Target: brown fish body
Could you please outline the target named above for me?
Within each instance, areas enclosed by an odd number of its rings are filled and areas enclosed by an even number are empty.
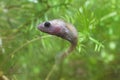
[[[63,20],[55,19],[53,20],[44,22],[39,25],[38,28],[40,31],[53,35],[55,35],[69,41],[71,44],[70,48],[62,54],[63,57],[67,56],[71,51],[74,51],[72,50],[76,47],[77,43],[78,36],[77,31],[73,25],[69,23],[64,22]]]

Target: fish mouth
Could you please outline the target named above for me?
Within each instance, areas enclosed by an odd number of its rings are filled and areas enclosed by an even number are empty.
[[[37,27],[40,31],[41,29],[41,25],[40,23]]]

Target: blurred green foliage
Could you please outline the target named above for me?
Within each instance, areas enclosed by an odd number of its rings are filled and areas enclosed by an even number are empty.
[[[50,20],[58,18],[58,19],[62,19],[75,25],[78,31],[79,35],[79,41],[76,50],[69,56],[64,60],[62,71],[56,70],[51,76],[49,80],[120,80],[120,26],[119,28],[120,22],[120,0],[19,0],[21,1],[15,0],[1,0],[0,3],[0,71],[5,75],[11,80],[45,80],[52,67],[54,64],[56,55],[65,50],[69,45],[69,43],[57,37],[53,36],[40,32],[37,28],[38,24],[46,20]]]

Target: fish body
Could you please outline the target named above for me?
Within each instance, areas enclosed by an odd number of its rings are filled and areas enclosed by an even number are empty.
[[[77,31],[73,25],[69,23],[67,23],[64,21],[59,19],[55,19],[53,20],[47,21],[42,23],[38,25],[38,29],[43,32],[53,35],[55,35],[69,41],[70,43],[76,45],[77,44],[77,40],[78,34],[77,36]]]

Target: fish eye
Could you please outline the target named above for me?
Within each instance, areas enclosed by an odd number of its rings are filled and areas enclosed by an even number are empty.
[[[51,23],[50,25],[50,22],[45,22],[44,25],[46,27],[50,27]]]

